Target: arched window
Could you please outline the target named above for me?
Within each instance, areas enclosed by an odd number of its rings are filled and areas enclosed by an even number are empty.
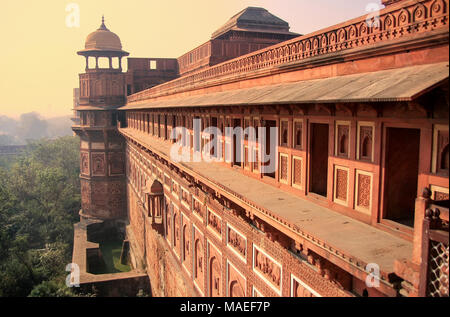
[[[346,134],[343,134],[341,137],[340,142],[339,153],[345,155],[349,154],[348,153],[348,138]]]
[[[371,158],[372,154],[372,140],[367,135],[363,140],[362,146],[361,155],[363,158]]]

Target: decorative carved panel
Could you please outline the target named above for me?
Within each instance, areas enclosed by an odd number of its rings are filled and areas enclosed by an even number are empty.
[[[172,191],[178,199],[179,193],[179,187],[178,182],[177,184],[174,180],[172,183]]]
[[[204,207],[202,203],[197,199],[194,199],[193,202],[193,212],[199,216],[202,220],[204,217]]]
[[[96,208],[101,209],[108,208],[108,195],[109,197],[108,188],[108,183],[104,182],[93,182],[92,185],[92,200],[93,208],[98,209]]]
[[[447,193],[436,191],[435,193],[434,200],[439,201],[448,200],[449,198],[449,194]]]
[[[281,265],[274,261],[274,259],[272,258],[255,246],[254,245],[253,252],[253,270],[258,273],[258,275],[268,282],[271,287],[275,289],[279,293],[281,293],[282,269]]]
[[[357,180],[357,186],[356,191],[357,189],[356,200],[356,208],[358,209],[363,208],[361,209],[369,210],[371,206],[371,190],[372,176],[367,173],[359,171],[357,171],[357,176],[356,182]]]
[[[89,153],[85,152],[81,152],[81,156],[80,160],[81,166],[81,173],[85,175],[89,175],[90,174],[89,167]]]
[[[449,189],[447,188],[442,187],[433,185],[431,185],[430,188],[432,192],[432,199],[437,201],[448,200],[449,198]]]
[[[348,170],[340,168],[336,168],[335,173],[335,198],[336,200],[340,200],[342,202],[347,202],[348,192]]]
[[[247,240],[244,235],[243,235],[236,230],[229,226],[227,226],[227,245],[230,247],[235,251],[245,260],[246,260],[247,250]]]
[[[280,181],[287,183],[288,179],[288,158],[286,155],[280,154]]]
[[[124,194],[124,186],[122,182],[118,181],[114,182],[110,182],[108,190],[109,194],[109,205],[112,210],[120,210],[122,209],[124,204],[123,200]]]
[[[209,227],[218,234],[221,235],[222,231],[222,222],[221,218],[208,208],[208,224],[207,222],[208,227]]]
[[[301,187],[302,185],[302,159],[297,157],[293,157],[293,183],[294,187]]]
[[[105,153],[93,153],[91,154],[92,160],[92,174],[95,176],[106,176],[106,170]]]
[[[109,156],[109,165],[110,175],[120,175],[124,174],[124,157],[123,153],[110,153]]]
[[[183,189],[182,190],[182,201],[189,205],[190,205],[191,200],[189,192]]]

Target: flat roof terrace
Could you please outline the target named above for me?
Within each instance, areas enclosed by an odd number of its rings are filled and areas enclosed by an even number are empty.
[[[212,187],[221,189],[221,194],[228,197],[241,202],[258,217],[278,229],[288,233],[290,237],[297,240],[300,238],[309,242],[309,246],[315,245],[315,251],[320,248],[327,253],[319,254],[338,265],[343,263],[357,269],[360,278],[365,276],[365,266],[370,263],[378,264],[381,271],[382,279],[388,280],[390,274],[394,272],[394,263],[396,259],[411,259],[413,244],[374,227],[331,210],[267,184],[247,176],[233,169],[217,163],[202,162],[198,163],[174,162],[170,159],[170,151],[172,144],[131,128],[121,128],[120,133],[167,160],[182,170]]]

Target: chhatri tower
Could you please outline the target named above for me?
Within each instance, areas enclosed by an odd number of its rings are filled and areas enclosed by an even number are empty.
[[[117,109],[125,105],[126,100],[125,85],[125,75],[122,71],[122,58],[130,54],[123,50],[120,38],[106,27],[104,17],[99,28],[87,37],[84,50],[78,51],[78,55],[84,56],[86,61],[85,73],[79,74],[80,88],[79,105],[77,109],[80,119],[80,124],[72,127],[81,140],[81,173],[82,209],[80,213],[81,217],[104,219],[117,219],[126,217],[125,190],[125,171],[124,140],[117,130]]]

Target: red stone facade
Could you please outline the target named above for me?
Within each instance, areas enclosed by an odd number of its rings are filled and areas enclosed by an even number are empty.
[[[448,0],[401,0],[384,2],[386,8],[380,11],[379,24],[368,24],[364,16],[309,35],[300,36],[249,54],[211,65],[211,42],[190,52],[177,61],[181,77],[128,96],[126,104],[119,109],[118,128],[104,135],[103,147],[97,143],[96,125],[114,121],[87,110],[81,113],[81,147],[82,209],[103,218],[105,206],[119,209],[126,202],[127,231],[133,267],[146,270],[150,278],[152,293],[157,296],[287,296],[300,297],[323,296],[418,296],[429,279],[419,278],[429,248],[424,235],[429,207],[448,199]],[[267,172],[264,156],[267,145],[256,143],[252,137],[275,128],[276,153],[269,156],[277,168]],[[194,119],[200,119],[201,130],[213,125],[223,131],[227,128],[260,128],[240,138],[194,131]],[[280,100],[250,104],[233,99],[242,91],[257,93],[278,87],[270,92]],[[419,85],[393,75],[422,70],[432,66],[435,71]],[[330,79],[354,78],[331,93],[341,97],[324,101],[326,87],[316,85]],[[283,89],[293,83],[305,83],[313,88],[304,90],[308,98],[290,99]],[[172,156],[175,141],[188,157],[217,158],[216,162],[180,162]],[[379,273],[377,287],[367,284],[373,273],[370,268],[375,264]],[[440,207],[442,218],[448,234],[448,209]],[[352,84],[371,81],[369,85],[352,92]],[[382,86],[382,77],[391,74],[392,84]],[[171,131],[183,127],[185,132],[172,139]],[[420,196],[424,188],[430,188],[430,198]],[[387,91],[394,97],[376,99]],[[216,148],[202,148],[210,141]],[[124,169],[123,182],[116,180]]]

